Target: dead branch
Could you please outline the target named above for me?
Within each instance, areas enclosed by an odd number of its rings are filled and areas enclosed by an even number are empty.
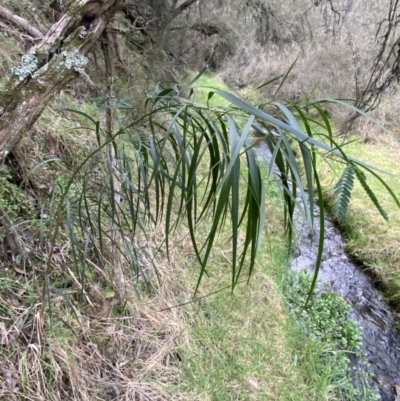
[[[36,40],[36,39],[31,36],[28,35],[23,33],[0,21],[0,30],[2,30],[15,37],[20,40],[26,39],[32,42]]]
[[[7,22],[10,22],[16,25],[31,36],[36,39],[40,39],[44,37],[43,33],[33,26],[32,24],[21,17],[13,13],[5,7],[0,5],[0,18]]]
[[[31,0],[23,0],[23,4],[26,8],[29,13],[32,17],[35,22],[35,26],[39,29],[40,32],[47,32],[47,31],[49,27],[44,25],[41,21],[41,20],[36,8],[32,5]]]

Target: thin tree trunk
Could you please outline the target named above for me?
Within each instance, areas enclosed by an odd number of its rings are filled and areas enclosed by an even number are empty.
[[[39,117],[49,102],[72,80],[84,69],[88,61],[86,56],[103,32],[121,0],[104,0],[100,2],[94,2],[90,0],[73,0],[70,4],[67,11],[58,22],[53,25],[40,43],[32,48],[29,53],[22,58],[21,65],[13,70],[13,75],[5,87],[0,93],[0,165],[4,160],[6,156],[29,130]]]
[[[108,135],[113,136],[115,125],[115,99],[113,85],[114,87],[114,59],[115,55],[112,46],[111,36],[105,30],[102,37],[105,40],[101,42],[105,63],[107,87],[108,106],[106,110],[106,126]],[[123,268],[123,262],[120,249],[123,245],[121,235],[115,223],[112,223],[111,232],[111,247],[110,256],[113,274],[113,282],[118,300],[121,305],[125,300],[125,278]],[[121,188],[121,183],[119,179],[118,166],[113,142],[106,148],[110,156],[112,168],[115,171],[110,172],[113,178],[114,192],[115,193],[113,210],[118,210],[117,204],[121,202],[120,196]]]

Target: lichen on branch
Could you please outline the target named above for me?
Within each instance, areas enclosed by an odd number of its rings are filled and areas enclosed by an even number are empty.
[[[86,66],[88,62],[88,58],[80,53],[78,49],[74,49],[70,51],[64,50],[62,53],[65,59],[64,64],[67,69],[73,69],[76,71],[82,70]]]
[[[35,50],[22,56],[20,64],[18,67],[12,67],[11,69],[11,73],[16,76],[18,77],[19,81],[22,81],[33,74],[38,68],[38,59],[36,56]]]

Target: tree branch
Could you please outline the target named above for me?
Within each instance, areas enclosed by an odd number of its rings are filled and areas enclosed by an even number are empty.
[[[36,28],[29,22],[17,15],[12,13],[12,12],[5,7],[0,5],[0,18],[8,22],[10,22],[16,25],[20,28],[26,32],[31,36],[36,39],[40,39],[43,38],[44,34]]]
[[[176,8],[175,8],[174,12],[177,12],[178,14],[186,9],[199,0],[186,0],[186,1]]]
[[[186,0],[186,1],[177,7],[171,10],[170,13],[167,18],[166,25],[165,27],[181,13],[188,8],[193,4],[197,2],[199,0]]]
[[[142,18],[139,17],[134,14],[130,9],[124,7],[123,11],[126,17],[132,22],[132,26],[129,30],[133,29],[133,31],[137,31],[139,32],[147,38],[149,39],[152,44],[154,44],[155,43],[152,37],[149,33],[145,22],[143,22]]]
[[[0,30],[2,29],[3,31],[8,33],[13,36],[14,36],[20,40],[22,39],[26,39],[32,42],[33,42],[38,39],[36,39],[13,28],[5,23],[1,21],[0,22]]]
[[[13,69],[13,75],[0,92],[0,165],[4,160],[6,156],[29,130],[39,117],[49,102],[72,80],[83,70],[88,61],[86,56],[103,32],[121,0],[104,0],[100,3],[89,0],[73,0],[69,6],[74,12],[67,12],[50,29],[39,44],[33,47],[28,54],[23,57],[20,66]]]

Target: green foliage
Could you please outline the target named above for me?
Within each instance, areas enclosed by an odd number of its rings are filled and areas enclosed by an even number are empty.
[[[291,366],[290,359],[281,354],[284,340],[278,326],[270,327],[270,319],[277,323],[282,317],[264,302],[260,301],[266,296],[262,294],[262,282],[258,282],[250,292],[241,286],[233,296],[228,291],[218,294],[191,308],[195,317],[187,330],[187,338],[191,340],[179,349],[183,360],[183,374],[181,386],[188,399],[195,399],[195,394],[200,399],[227,401],[234,399],[249,400],[260,400],[271,399],[285,401],[289,399],[298,401],[303,400],[312,385],[302,387],[302,377],[296,373],[296,367]],[[280,381],[276,380],[275,376],[282,377]],[[268,281],[268,277],[263,277],[264,281]],[[276,364],[278,358],[281,363]]]
[[[12,182],[12,176],[8,173],[2,173],[0,170],[0,212],[7,214],[9,220],[14,222],[20,217],[25,219],[29,219],[33,218],[35,212],[34,208],[27,195],[25,191],[24,191]]]
[[[361,184],[366,193],[374,205],[381,215],[385,220],[388,220],[388,215],[379,202],[375,194],[372,190],[368,185],[366,179],[366,177],[364,173],[358,169],[355,169],[355,173],[357,178]]]
[[[369,171],[365,172],[368,185],[373,192],[379,196],[379,203],[388,216],[390,221],[384,220],[358,179],[356,179],[350,205],[350,211],[341,225],[341,230],[344,236],[347,250],[365,265],[368,270],[385,288],[384,295],[391,301],[391,305],[398,311],[400,303],[400,286],[398,241],[400,234],[400,216],[397,203],[381,189],[384,182],[392,188],[395,194],[399,198],[398,177],[400,172],[399,165],[399,143],[387,135],[381,135],[377,141],[367,143],[358,137],[351,137],[346,140],[347,144],[342,147],[346,152],[377,167],[389,174],[380,174],[376,176]],[[329,207],[334,207],[334,198],[331,183],[335,178],[343,173],[343,164],[333,163],[329,166],[319,159],[318,164],[324,178],[323,184],[326,197],[326,201]]]
[[[77,188],[75,184],[74,183],[67,189],[67,181],[65,176],[61,174],[57,177],[56,182],[57,187],[62,195],[66,193],[67,198],[71,201],[77,201],[79,197]]]
[[[201,104],[207,105],[211,107],[215,107],[228,106],[228,104],[222,97],[216,96],[209,97],[210,91],[221,90],[229,90],[226,84],[214,74],[207,72],[196,78],[195,74],[189,72],[188,77],[195,80],[195,85],[192,86],[190,90],[192,93],[191,97],[190,97],[192,101]]]
[[[306,272],[290,274],[285,293],[294,317],[309,339],[317,344],[319,357],[323,360],[320,366],[321,374],[325,371],[330,371],[329,380],[336,396],[345,401],[356,400],[374,401],[380,399],[379,395],[370,386],[371,376],[368,370],[368,364],[365,360],[361,349],[362,341],[362,334],[358,324],[349,317],[351,309],[344,299],[334,293],[327,291],[322,292],[314,297],[308,308],[304,309],[304,303],[308,296],[310,286],[313,278]],[[365,371],[351,370],[349,355],[352,355],[363,361]],[[357,387],[353,384],[357,382]]]
[[[352,166],[348,166],[344,169],[343,173],[336,184],[334,190],[335,201],[333,210],[335,216],[339,222],[343,222],[346,215],[351,196],[351,194],[354,184],[354,171]]]
[[[170,247],[171,237],[181,224],[186,224],[200,269],[197,288],[208,271],[213,246],[222,230],[230,229],[232,249],[231,262],[231,281],[233,290],[245,271],[248,278],[252,275],[264,228],[266,194],[251,136],[254,128],[260,131],[271,153],[270,167],[275,165],[279,172],[276,181],[281,191],[286,230],[290,245],[294,229],[293,218],[299,192],[306,220],[313,226],[313,198],[317,198],[321,211],[319,218],[321,231],[316,267],[309,294],[310,299],[316,280],[322,257],[324,234],[324,201],[315,159],[317,155],[336,159],[349,167],[348,171],[355,171],[359,180],[363,180],[362,169],[374,173],[371,167],[346,155],[343,150],[333,139],[329,122],[325,114],[321,124],[329,133],[329,145],[311,135],[310,124],[315,122],[303,113],[298,113],[299,120],[288,106],[278,102],[271,105],[274,114],[268,114],[223,90],[208,92],[207,104],[200,104],[180,96],[181,92],[187,92],[201,76],[201,72],[189,85],[180,90],[176,87],[164,89],[149,97],[146,105],[152,109],[147,115],[120,129],[110,137],[92,117],[85,115],[96,132],[98,147],[84,159],[64,188],[56,220],[61,221],[61,215],[65,212],[73,245],[74,259],[82,265],[76,269],[87,269],[87,257],[96,254],[94,263],[109,264],[103,255],[110,243],[117,247],[136,276],[148,277],[148,264],[155,266],[143,246],[130,238],[146,238],[148,224],[163,226],[167,254]],[[337,186],[341,214],[345,210],[350,196],[350,181],[346,175]],[[76,179],[83,180],[82,188],[77,201],[72,204],[67,192],[72,190]],[[218,95],[231,105],[210,106],[210,100]],[[384,183],[385,190],[399,203],[393,191]],[[116,243],[112,234],[117,229],[121,242]],[[299,146],[302,158],[297,159],[294,152]],[[306,135],[300,128],[301,124],[307,128]],[[53,237],[54,244],[57,233],[57,222]],[[207,236],[198,235],[205,228]],[[317,103],[312,104],[317,110],[321,109]],[[366,189],[370,197],[374,194]]]

